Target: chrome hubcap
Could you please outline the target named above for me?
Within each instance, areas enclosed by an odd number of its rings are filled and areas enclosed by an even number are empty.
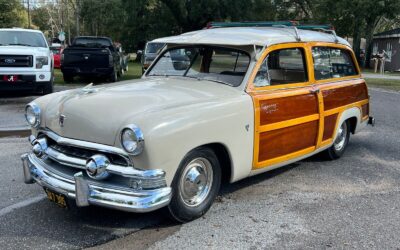
[[[347,125],[345,121],[338,130],[337,136],[334,142],[334,147],[336,151],[338,151],[342,150],[344,146],[346,141],[347,131]]]
[[[202,203],[207,197],[210,191],[213,181],[213,172],[211,164],[207,159],[203,158],[196,158],[187,164],[180,179],[180,194],[183,201],[186,205],[191,206],[196,206]]]

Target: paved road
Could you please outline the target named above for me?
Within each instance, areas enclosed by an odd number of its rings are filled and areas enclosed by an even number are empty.
[[[39,97],[40,96],[33,96],[29,93],[22,92],[17,92],[13,93],[0,93],[0,130],[12,130],[28,128],[24,117],[24,111],[26,104]],[[82,87],[82,85],[71,84],[69,85],[55,85],[55,92],[73,88]]]
[[[82,209],[73,208],[67,211],[60,209],[43,198],[43,192],[37,185],[23,185],[19,154],[29,149],[25,138],[0,138],[0,242],[1,249],[12,249],[83,248],[92,246],[102,249],[163,249],[188,248],[199,249],[210,248],[214,249],[261,248],[364,248],[395,249],[400,247],[400,156],[399,152],[400,144],[400,94],[387,91],[372,90],[372,111],[377,120],[377,126],[373,128],[369,127],[364,131],[351,138],[348,150],[342,159],[335,161],[324,161],[317,156],[272,172],[246,179],[237,183],[223,186],[220,197],[204,217],[184,225],[176,225],[167,220],[160,211],[147,214],[132,214],[93,207]]]

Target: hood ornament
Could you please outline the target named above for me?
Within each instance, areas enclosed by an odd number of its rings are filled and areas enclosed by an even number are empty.
[[[65,123],[66,116],[61,114],[59,117],[59,123],[60,127],[63,127],[64,125],[64,121]]]

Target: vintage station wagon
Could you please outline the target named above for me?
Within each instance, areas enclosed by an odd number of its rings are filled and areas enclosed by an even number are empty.
[[[95,205],[135,212],[146,212],[165,207],[176,221],[185,222],[202,216],[210,207],[218,193],[222,179],[232,182],[286,165],[323,151],[331,159],[339,158],[344,152],[350,136],[374,121],[370,114],[368,91],[349,43],[332,32],[318,32],[295,27],[232,27],[207,29],[155,40],[167,44],[140,80],[127,81],[105,86],[87,86],[83,88],[55,93],[38,98],[26,106],[26,119],[32,127],[32,134],[29,139],[33,147],[32,152],[22,155],[25,183],[37,183],[44,187],[49,199],[64,207],[74,199],[77,206]]]

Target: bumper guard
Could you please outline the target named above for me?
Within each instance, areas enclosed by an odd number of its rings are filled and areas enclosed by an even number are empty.
[[[142,190],[134,191],[122,188],[120,189],[113,187],[100,186],[85,179],[82,172],[76,173],[73,179],[66,178],[48,170],[45,163],[32,154],[25,154],[21,156],[23,166],[24,182],[28,184],[37,183],[41,186],[46,187],[55,191],[63,194],[70,198],[75,199],[77,207],[81,207],[91,205],[96,205],[131,212],[147,212],[155,210],[165,206],[169,204],[171,197],[171,187],[164,187],[152,190]]]

